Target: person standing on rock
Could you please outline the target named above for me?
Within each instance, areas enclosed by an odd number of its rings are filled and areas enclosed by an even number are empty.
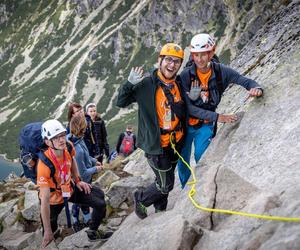
[[[41,206],[41,215],[43,230],[42,248],[46,247],[54,238],[54,234],[58,231],[58,225],[57,220],[60,213],[68,201],[79,204],[94,208],[93,209],[91,220],[87,234],[89,241],[104,240],[111,236],[112,232],[101,233],[98,228],[106,213],[106,204],[104,198],[104,194],[102,190],[98,188],[80,180],[75,157],[75,150],[71,143],[71,150],[67,150],[66,134],[66,130],[62,124],[56,120],[48,120],[42,124],[42,136],[48,148],[44,153],[47,158],[54,164],[54,171],[51,171],[51,167],[39,160],[37,167],[37,184],[40,188],[39,195]]]
[[[151,72],[150,76],[144,77],[142,68],[138,67],[131,70],[127,82],[121,86],[117,101],[117,106],[122,107],[126,107],[132,103],[137,102],[139,107],[138,110],[138,123],[137,146],[144,150],[146,158],[156,177],[155,182],[153,183],[144,190],[138,190],[134,192],[135,213],[139,218],[143,219],[147,217],[147,207],[153,205],[156,212],[163,211],[167,209],[168,198],[169,192],[173,189],[175,176],[174,171],[178,160],[178,156],[173,151],[170,144],[170,136],[176,145],[177,151],[181,149],[183,142],[186,110],[181,91],[178,83],[179,79],[176,75],[182,63],[184,56],[184,52],[179,45],[172,43],[167,43],[162,48],[159,55],[158,62],[159,68]]]
[[[190,50],[192,56],[193,62],[190,66],[186,67],[180,74],[182,87],[185,99],[188,109],[189,118],[186,139],[181,154],[185,161],[188,163],[190,162],[191,148],[193,141],[195,150],[194,153],[195,160],[197,163],[209,145],[212,138],[216,132],[216,122],[227,123],[231,123],[237,121],[237,116],[234,114],[217,114],[216,109],[221,100],[222,94],[231,82],[242,86],[248,90],[250,96],[254,96],[259,97],[263,95],[263,90],[255,81],[245,77],[229,67],[211,61],[215,52],[215,43],[213,38],[208,34],[197,34],[191,39]],[[178,171],[180,180],[183,188],[191,175],[190,171],[180,159],[178,165]]]
[[[133,132],[133,128],[131,125],[127,125],[126,130],[126,131],[121,133],[119,136],[118,141],[116,145],[116,150],[119,155],[123,155],[125,157],[129,156],[132,153],[136,150],[136,136]]]
[[[95,127],[94,123],[91,118],[90,115],[84,113],[84,109],[83,108],[79,103],[74,103],[74,102],[69,104],[68,109],[68,122],[69,124],[72,118],[73,117],[77,116],[81,116],[85,117],[87,124],[86,133],[85,131],[84,140],[86,145],[89,151],[90,156],[91,156],[98,159],[100,156],[100,151],[96,136]],[[68,123],[67,130],[68,134],[70,132],[69,125]]]
[[[95,130],[95,134],[96,140],[98,144],[100,156],[98,157],[98,161],[102,163],[103,163],[103,157],[105,153],[106,159],[108,159],[110,154],[109,149],[109,145],[107,139],[107,133],[104,120],[101,117],[99,113],[97,113],[96,104],[94,103],[88,103],[86,107],[86,112],[91,118],[94,124]]]

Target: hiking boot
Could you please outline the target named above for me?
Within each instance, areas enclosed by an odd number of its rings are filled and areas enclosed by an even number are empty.
[[[138,190],[134,192],[134,206],[136,215],[141,219],[143,219],[147,217],[147,209],[138,199]]]
[[[61,229],[59,228],[57,228],[53,234],[54,239],[56,239],[61,236]]]
[[[91,219],[89,220],[88,221],[83,223],[83,227],[89,227],[91,223],[92,220]]]
[[[77,222],[72,225],[72,226],[75,233],[80,231],[85,227],[84,224],[80,223],[81,222]]]
[[[89,229],[87,230],[86,231],[86,232],[90,242],[101,241],[106,241],[112,236],[113,232],[111,231],[107,231],[105,232],[101,230],[93,230]]]

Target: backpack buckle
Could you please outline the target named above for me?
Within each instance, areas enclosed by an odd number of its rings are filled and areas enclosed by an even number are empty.
[[[33,160],[34,162],[33,158],[33,154],[31,153],[26,153],[22,155],[21,155],[20,159],[21,163],[30,168],[32,168],[33,167],[31,163],[32,163]]]

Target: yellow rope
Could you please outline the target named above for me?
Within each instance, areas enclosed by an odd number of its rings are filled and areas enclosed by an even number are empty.
[[[195,186],[197,182],[194,171],[193,170],[190,166],[183,158],[176,149],[172,139],[172,136],[170,136],[170,141],[172,148],[174,151],[179,157],[184,164],[188,167],[191,172],[192,176],[192,181],[187,183],[187,184],[191,186],[191,189],[190,189],[188,194],[189,198],[194,206],[199,209],[204,211],[211,212],[220,213],[231,214],[250,217],[267,220],[275,220],[289,222],[300,222],[300,218],[278,217],[280,216],[271,216],[256,214],[243,212],[228,210],[220,209],[216,209],[204,207],[196,202],[194,198],[192,197],[196,194],[196,190]]]

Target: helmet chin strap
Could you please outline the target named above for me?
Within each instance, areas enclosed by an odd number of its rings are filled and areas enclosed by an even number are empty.
[[[50,141],[51,141],[52,147],[51,148],[55,150],[59,150],[61,149],[57,149],[54,145],[52,138]]]

